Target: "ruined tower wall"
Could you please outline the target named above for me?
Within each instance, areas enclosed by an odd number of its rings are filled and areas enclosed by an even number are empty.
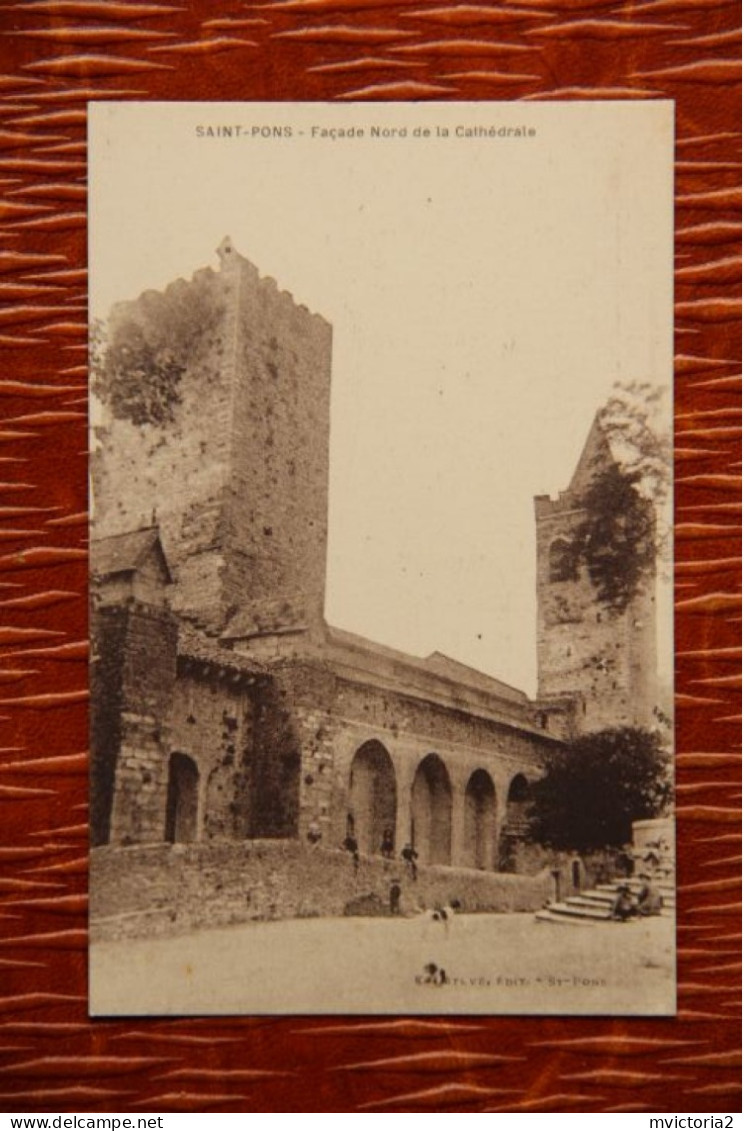
[[[132,387],[126,397],[116,398],[116,381],[107,373],[103,390],[108,420],[98,434],[102,448],[93,457],[93,517],[95,538],[132,531],[157,522],[166,554],[177,581],[172,600],[176,609],[199,609],[206,619],[219,616],[224,558],[222,531],[225,492],[229,466],[231,383],[224,364],[229,345],[226,337],[227,281],[211,270],[199,272],[190,283],[179,281],[160,294],[148,292],[135,301],[118,305],[111,314],[108,343],[156,343],[157,352],[167,359],[166,351],[175,355],[181,370],[175,380],[161,383],[135,359],[128,379]]]
[[[653,580],[620,614],[600,604],[584,563],[580,563],[575,577],[564,580],[550,580],[550,546],[558,539],[565,538],[569,543],[584,515],[578,498],[568,491],[556,500],[541,498],[536,499],[538,624],[537,629],[538,668],[538,700],[575,694],[581,698],[575,717],[578,729],[585,732],[623,725],[653,726],[653,708],[656,702],[655,603]]]
[[[93,457],[94,537],[103,538],[157,523],[174,578],[172,606],[211,628],[221,629],[241,607],[291,597],[310,621],[322,617],[325,587],[331,326],[296,303],[224,241],[220,249],[221,271],[200,270],[190,282],[178,281],[161,294],[149,291],[133,302],[116,306],[110,321],[107,368],[99,385],[108,418],[98,434],[102,450]]]
[[[269,278],[262,279],[252,265],[222,245],[223,272],[234,280],[230,333],[234,334],[235,352],[231,359],[235,370],[229,477],[225,512],[230,550],[225,579],[228,598],[237,607],[246,596],[253,606],[288,599],[309,623],[319,622],[323,614],[326,567],[331,346],[331,327],[320,317],[299,306]]]

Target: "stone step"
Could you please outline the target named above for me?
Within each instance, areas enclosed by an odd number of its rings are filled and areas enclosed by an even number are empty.
[[[642,882],[640,875],[633,875],[629,877],[621,876],[616,876],[608,883],[613,884],[619,884],[640,885]],[[658,876],[652,877],[653,885],[657,887],[675,887],[675,880],[674,876]]]
[[[593,902],[611,905],[614,900],[616,895],[615,891],[607,891],[595,889],[586,889],[579,894],[568,898],[579,898],[589,900]]]
[[[611,921],[611,905],[602,906],[598,905],[593,906],[567,902],[561,903],[554,903],[536,913],[536,917],[544,921],[558,921],[566,923],[591,923]],[[672,910],[662,910],[660,918],[675,918]]]
[[[617,896],[617,889],[605,885],[600,888],[586,890],[580,893],[580,898],[592,900],[593,902],[605,904],[611,904]],[[662,896],[665,907],[676,907],[676,897],[674,892],[667,892],[661,889],[657,889]]]
[[[617,891],[620,886],[628,886],[633,892],[639,890],[644,885],[642,880],[620,880],[611,883],[599,884],[595,890],[608,891]],[[673,896],[676,891],[676,886],[672,883],[662,882],[651,885],[662,894]]]
[[[594,909],[607,909],[611,908],[614,902],[614,896],[602,893],[598,894],[588,891],[575,895],[566,897],[562,902],[570,906],[583,907],[585,906]]]
[[[640,890],[642,886],[642,882],[628,882],[622,881],[622,884],[601,884],[592,890],[601,895],[614,898],[619,888],[623,884],[628,887],[633,894],[637,894]],[[664,901],[665,905],[676,906],[676,889],[672,886],[660,884],[661,885],[654,885]]]
[[[606,884],[597,889],[570,896],[559,902],[553,902],[535,914],[539,921],[571,923],[590,923],[602,921],[610,921],[612,908],[617,892],[617,886]],[[666,900],[661,912],[661,917],[674,918],[674,905]]]
[[[537,921],[555,923],[563,926],[593,928],[599,920],[590,918],[583,918],[561,914],[557,914],[550,908],[544,908],[537,912],[535,917]]]
[[[610,906],[605,907],[579,904],[567,901],[562,901],[557,903],[551,903],[544,909],[555,915],[570,918],[597,920],[602,921],[610,918]]]

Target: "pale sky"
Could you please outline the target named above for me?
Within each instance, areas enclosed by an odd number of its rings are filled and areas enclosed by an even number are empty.
[[[334,325],[327,616],[330,623],[416,655],[439,651],[535,693],[534,495],[566,488],[595,412],[618,381],[672,382],[672,103],[220,104],[94,103],[90,128],[91,308],[104,318],[113,303],[217,264],[215,250],[224,235],[266,275]],[[534,137],[456,137],[456,126],[535,129]],[[240,124],[240,137],[197,137],[197,128]],[[313,138],[311,127],[364,130],[365,137]],[[251,129],[266,126],[291,126],[292,137],[253,137]],[[372,138],[373,125],[407,129],[407,137]],[[659,648],[671,667],[671,640]]]

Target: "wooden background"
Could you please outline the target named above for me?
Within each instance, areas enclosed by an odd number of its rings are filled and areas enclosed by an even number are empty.
[[[2,192],[0,430],[0,675],[2,842],[0,973],[0,1100],[7,1111],[356,1111],[735,1112],[739,1109],[739,757],[734,753],[739,732],[739,302],[738,4],[725,0],[514,0],[513,4],[312,0],[259,4],[181,0],[180,6],[111,0],[5,0],[0,15],[0,188]],[[677,1020],[582,1019],[253,1019],[90,1022],[86,1016],[86,152],[86,99],[108,97],[146,99],[392,99],[675,98],[678,113],[676,326],[678,759],[680,1008]]]

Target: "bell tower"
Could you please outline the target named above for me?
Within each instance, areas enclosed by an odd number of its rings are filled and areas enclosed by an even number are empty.
[[[587,517],[584,498],[595,477],[619,465],[599,418],[595,419],[568,489],[554,498],[542,495],[535,498],[537,545],[537,605],[538,699],[545,702],[575,699],[574,724],[582,733],[619,726],[654,726],[653,710],[657,703],[655,569],[644,580],[624,607],[615,607],[600,599],[586,562],[576,550],[577,533]]]

